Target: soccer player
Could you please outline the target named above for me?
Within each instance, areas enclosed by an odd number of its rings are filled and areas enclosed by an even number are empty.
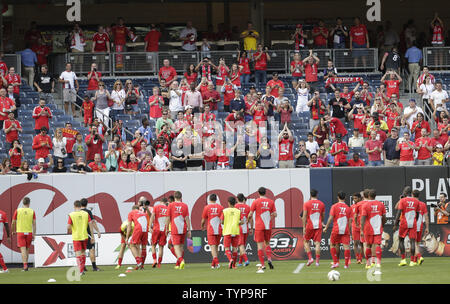
[[[229,261],[229,269],[236,268],[237,254],[237,250],[239,242],[240,234],[240,227],[244,222],[242,215],[239,209],[235,207],[236,203],[236,199],[233,197],[228,197],[228,208],[223,209],[223,212],[220,217],[221,222],[223,226],[223,235],[224,239],[223,242],[226,255]],[[231,253],[230,247],[232,247],[232,251]]]
[[[80,200],[82,208],[81,210],[87,212],[89,215],[90,221],[92,222],[92,226],[97,233],[98,238],[100,238],[101,234],[96,221],[91,211],[92,210],[87,209],[88,200],[85,197]],[[92,264],[93,270],[94,271],[100,271],[96,264],[95,247],[95,240],[92,242],[87,242],[87,246],[86,247],[89,251],[90,259]],[[87,232],[89,236],[91,235],[90,230],[90,226],[87,227]]]
[[[304,247],[306,252],[308,256],[308,261],[306,265],[309,266],[314,262],[310,246],[310,241],[313,240],[315,248],[316,260],[316,266],[319,266],[320,256],[320,244],[321,240],[325,207],[324,203],[318,199],[318,191],[314,189],[311,189],[310,194],[310,199],[303,206],[303,211],[302,220],[304,232]]]
[[[359,209],[360,205],[358,203],[362,201],[363,199],[362,195],[358,192],[357,192],[352,195],[353,203],[351,206],[353,216],[352,227],[352,237],[354,244],[354,251],[357,262],[357,264],[362,264],[363,244],[360,238],[360,232]]]
[[[121,245],[118,256],[118,264],[115,268],[115,269],[119,269],[121,267],[124,254],[127,245],[126,242],[126,237],[128,224],[128,220],[124,220],[126,221],[123,221],[119,229],[119,230],[121,237]],[[134,224],[132,221],[131,228],[133,232],[134,229]]]
[[[6,237],[7,242],[10,242],[10,231],[7,217],[6,213],[2,210],[0,210],[0,246],[4,238],[3,232],[5,228],[6,232],[7,238]],[[2,270],[0,270],[0,273],[8,273],[9,271],[4,262],[4,260],[2,255],[0,252],[0,265],[2,268]]]
[[[344,248],[345,264],[344,268],[347,269],[350,263],[351,255],[349,246],[350,238],[350,232],[352,217],[352,213],[351,209],[345,202],[346,194],[340,190],[337,195],[338,202],[334,204],[331,208],[328,220],[326,225],[323,231],[325,234],[332,220],[333,222],[333,227],[330,239],[331,243],[331,254],[333,259],[333,263],[331,268],[335,268],[339,267],[339,259],[336,254],[336,250],[342,243]]]
[[[12,234],[17,233],[17,244],[20,249],[22,257],[23,267],[23,271],[28,271],[28,263],[29,250],[31,243],[34,239],[36,228],[36,216],[34,211],[30,207],[30,198],[26,197],[22,200],[23,208],[19,208],[14,212],[11,231],[12,230]]]
[[[275,206],[274,201],[266,197],[266,188],[260,187],[258,191],[260,197],[252,203],[249,215],[249,222],[255,217],[255,230],[254,239],[257,244],[258,251],[258,255],[261,266],[259,266],[257,273],[263,273],[266,268],[264,262],[264,248],[267,258],[270,269],[274,268],[272,263],[271,256],[270,240],[271,236],[272,221],[277,215]]]
[[[417,220],[417,235],[415,244],[416,252],[416,256],[415,258],[417,263],[420,265],[423,263],[424,259],[421,254],[420,252],[420,248],[419,244],[422,239],[422,235],[427,235],[429,232],[429,218],[428,213],[427,206],[424,202],[420,201],[419,202],[419,216]],[[420,192],[418,190],[414,190],[412,193],[414,197],[419,198],[419,196]],[[423,223],[425,223],[425,232],[423,228],[424,227]],[[417,197],[415,194],[417,191]]]
[[[411,256],[410,266],[416,266],[417,264],[415,260],[415,242],[417,234],[417,220],[419,216],[419,202],[417,198],[411,196],[412,192],[411,187],[408,186],[403,189],[403,196],[396,205],[397,213],[395,218],[393,230],[395,232],[399,227],[399,245],[401,256],[401,260],[398,266],[407,266],[406,258],[404,240],[408,234],[410,240]]]
[[[213,193],[214,194],[210,194],[208,204],[204,208],[202,213],[201,228],[203,230],[205,230],[205,223],[207,223],[207,237],[208,243],[211,248],[212,261],[211,266],[212,269],[219,268],[220,266],[218,258],[218,246],[220,243],[222,232],[221,221],[221,217],[223,209],[224,209],[222,205],[217,203],[217,195]]]
[[[172,243],[171,234],[170,235],[171,229],[171,227],[169,223],[168,233],[166,237],[167,241],[167,244],[169,249],[175,258],[177,258],[174,247]],[[175,201],[173,194],[168,197],[168,201],[169,205]],[[184,256],[183,257],[184,259]]]
[[[135,270],[143,269],[143,261],[141,255],[141,247],[142,243],[147,242],[148,238],[148,224],[146,214],[140,210],[138,205],[133,205],[132,210],[128,215],[128,222],[126,239],[126,243],[129,243],[130,250],[135,258],[137,265]],[[132,221],[134,224],[134,228],[132,231],[132,224],[131,226]],[[129,239],[131,235],[131,240]]]
[[[84,275],[85,271],[85,267],[86,257],[85,253],[87,248],[87,243],[89,239],[92,244],[94,240],[92,233],[93,229],[92,225],[91,220],[88,213],[82,210],[81,211],[82,205],[78,200],[74,202],[74,211],[69,214],[68,224],[67,228],[68,234],[72,234],[73,245],[80,274]],[[90,235],[88,235],[88,226],[90,226]]]
[[[163,255],[163,250],[165,245],[167,241],[165,230],[165,225],[168,215],[168,199],[164,197],[161,199],[161,203],[155,206],[154,206],[150,221],[149,227],[152,227],[152,235],[151,246],[152,253],[153,263],[152,267],[155,268],[157,266],[159,269],[161,266]],[[158,260],[156,258],[156,246],[159,245]]]
[[[247,198],[241,193],[237,194],[237,199],[238,203],[234,206],[239,209],[243,218],[244,222],[240,227],[239,248],[240,251],[239,260],[237,265],[238,267],[242,266],[242,262],[244,261],[244,265],[248,267],[249,263],[248,258],[246,252],[246,246],[248,234],[253,234],[253,220],[249,223],[248,216],[250,212],[250,206],[246,204]],[[249,225],[250,224],[250,228]]]
[[[382,202],[375,200],[376,196],[376,189],[371,189],[368,193],[368,200],[361,209],[361,225],[360,227],[361,235],[364,239],[367,260],[366,269],[368,269],[372,267],[367,257],[375,250],[377,259],[376,266],[376,272],[380,272],[382,251],[381,244],[383,229],[386,222],[386,208]]]
[[[170,222],[171,228],[171,239],[173,244],[177,259],[175,269],[184,269],[185,265],[184,257],[184,251],[183,249],[186,236],[191,239],[191,230],[190,223],[188,206],[182,200],[182,193],[179,191],[174,191],[174,197],[175,201],[168,206],[168,216],[166,220],[166,235],[168,232],[168,226]]]
[[[141,212],[145,213],[148,225],[147,228],[147,237],[144,237],[143,241],[141,245],[141,253],[142,263],[144,266],[146,260],[147,252],[146,248],[148,241],[148,232],[150,229],[150,217],[151,219],[150,202],[143,196],[141,196],[138,202],[139,208]]]

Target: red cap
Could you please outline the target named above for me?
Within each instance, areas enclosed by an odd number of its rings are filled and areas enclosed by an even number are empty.
[[[301,24],[297,24],[296,27],[298,28],[302,28],[302,25]]]

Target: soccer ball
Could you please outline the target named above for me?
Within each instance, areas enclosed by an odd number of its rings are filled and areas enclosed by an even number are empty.
[[[340,274],[339,272],[335,270],[331,270],[328,274],[328,279],[331,281],[336,281],[340,279]]]

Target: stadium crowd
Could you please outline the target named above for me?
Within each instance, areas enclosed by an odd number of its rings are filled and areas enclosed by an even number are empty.
[[[304,59],[297,52],[290,64],[292,73],[284,79],[274,72],[268,81],[267,64],[271,59],[268,48],[257,42],[259,37],[249,22],[248,29],[240,35],[244,42],[244,51],[238,51],[237,62],[227,62],[222,58],[216,63],[206,57],[196,65],[191,64],[183,75],[178,75],[167,58],[158,72],[158,85],[153,88],[153,93],[148,99],[149,113],[130,139],[123,121],[116,118],[121,114],[135,115],[142,111],[138,104],[143,97],[142,90],[129,79],[124,84],[118,79],[111,90],[107,89],[95,62],[87,75],[88,85],[79,114],[75,106],[79,89],[78,77],[69,62],[59,77],[52,77],[44,63],[32,79],[33,88],[40,94],[39,104],[33,110],[36,135],[32,142],[19,143],[19,134],[22,130],[17,110],[20,105],[20,76],[15,73],[14,67],[7,68],[4,62],[0,61],[2,87],[0,91],[0,123],[6,135],[8,157],[2,161],[1,174],[26,173],[30,176],[48,172],[74,172],[78,173],[116,171],[131,172],[238,169],[349,166],[377,166],[444,165],[450,146],[448,128],[447,93],[425,65],[420,73],[422,55],[413,39],[405,55],[413,72],[406,81],[399,74],[401,63],[395,45],[382,56],[381,68],[385,71],[376,89],[361,77],[342,77],[330,59],[321,77],[318,67],[319,59],[311,49]],[[68,114],[70,104],[74,118],[82,114],[85,126],[89,126],[89,134],[84,137],[68,123],[62,128],[55,129],[53,139],[47,134],[51,127],[52,111],[45,103],[53,103],[52,94],[58,82],[62,84],[64,108]],[[358,49],[369,47],[367,30],[356,17],[354,26],[347,32],[339,19],[332,35],[338,30],[344,40],[350,35],[351,48]],[[412,83],[422,100],[411,99],[405,107],[400,101],[400,84],[404,81]],[[432,22],[435,30],[432,44],[443,45],[443,25],[437,14]],[[306,139],[296,138],[293,131],[299,118],[310,129]],[[23,159],[23,145],[32,145],[36,161],[34,165]],[[303,47],[301,25],[294,34],[297,51]],[[297,97],[297,101],[284,97],[285,88],[292,88]],[[355,50],[353,56],[364,61],[365,51]],[[427,117],[435,121],[437,126],[433,131]],[[315,31],[318,36],[329,32],[325,29]],[[75,44],[83,40],[80,35],[72,39]],[[227,112],[223,119],[217,119],[222,112]],[[100,41],[94,40],[93,52]],[[321,98],[323,92],[328,92],[327,99]],[[256,90],[265,85],[264,92]]]

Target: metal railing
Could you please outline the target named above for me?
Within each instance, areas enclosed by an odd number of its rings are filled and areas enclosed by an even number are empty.
[[[76,73],[86,74],[90,72],[92,63],[96,63],[99,71],[105,74],[111,74],[112,70],[112,58],[115,54],[105,53],[66,53],[66,63],[72,63],[72,70]]]
[[[360,49],[332,49],[332,58],[335,66],[338,70],[366,70],[377,71],[378,67],[378,48],[362,48]]]
[[[450,66],[450,47],[424,47],[423,50],[424,65],[425,65],[431,68],[449,68]]]
[[[315,49],[314,51],[313,49],[313,54],[318,57],[320,61],[318,67],[320,69],[324,69],[327,67],[327,63],[328,59],[332,58],[332,49]],[[288,70],[290,73],[290,69],[289,71],[291,61],[293,61],[294,54],[298,52],[292,50],[289,51],[289,56],[287,64],[288,66]],[[309,50],[304,49],[306,50],[300,50],[300,54],[302,59],[303,59],[309,56]]]

